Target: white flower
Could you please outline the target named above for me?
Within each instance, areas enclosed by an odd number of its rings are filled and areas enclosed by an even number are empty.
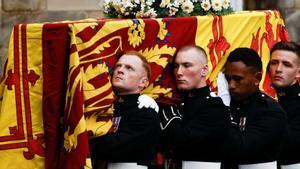
[[[123,13],[122,10],[125,11],[125,7],[124,9],[121,4],[113,4],[113,6],[114,10],[118,13]]]
[[[192,12],[193,12],[194,5],[193,4],[190,0],[186,0],[186,1],[182,3],[181,8],[183,11],[184,12],[188,14]]]
[[[181,4],[185,1],[183,0],[174,0],[174,4],[182,5]]]
[[[146,5],[151,6],[152,6],[152,5],[154,1],[152,0],[146,0]]]
[[[168,16],[175,16],[176,12],[177,14],[178,9],[174,7],[170,7],[168,12]]]
[[[104,12],[107,13],[108,13],[109,10],[110,12],[110,5],[108,4],[104,4]]]
[[[167,10],[167,16],[171,16],[184,15],[190,14],[197,11],[194,10],[200,10],[197,8],[195,9],[194,4],[201,5],[202,10],[206,11],[210,11],[213,13],[217,13],[223,10],[228,10],[230,7],[230,0],[101,0],[100,4],[104,9],[104,13],[108,14],[112,13],[112,16],[116,16],[120,17],[131,16],[138,18],[143,17],[150,17],[154,18],[157,17],[157,13],[164,14]],[[159,7],[156,12],[153,7],[153,5],[159,3]],[[182,10],[182,14],[177,12]],[[165,15],[160,17],[166,17]]]
[[[144,12],[145,8],[145,4],[143,3],[141,3],[141,7],[140,11],[143,12]]]
[[[204,0],[201,2],[201,6],[205,11],[209,11],[211,7],[211,5],[209,0]]]
[[[124,8],[128,8],[132,9],[134,6],[131,2],[127,1],[128,2],[124,2],[123,5]]]
[[[223,3],[223,7],[224,9],[228,9],[230,5],[230,0],[224,0]]]
[[[117,13],[119,13],[124,14],[126,10],[124,7],[121,7],[120,10],[121,11]]]
[[[165,8],[166,6],[170,4],[170,0],[161,0],[160,6],[161,8]]]
[[[136,4],[140,4],[140,0],[134,0],[135,5]]]
[[[151,7],[148,11],[143,14],[144,18],[145,17],[155,18],[157,15],[156,11],[152,8]]]
[[[222,9],[222,1],[220,0],[212,0],[212,7],[214,11],[221,11]]]
[[[180,4],[177,2],[172,2],[174,3],[171,2],[167,5],[167,9],[168,7],[169,9],[173,7],[178,8],[179,8]]]

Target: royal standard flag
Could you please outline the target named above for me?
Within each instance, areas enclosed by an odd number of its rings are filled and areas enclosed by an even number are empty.
[[[249,47],[258,52],[263,62],[264,73],[260,88],[274,97],[274,93],[266,69],[270,54],[271,47],[278,41],[287,41],[288,37],[284,25],[283,19],[277,11],[245,11],[223,16],[202,16],[175,18],[143,19],[91,19],[51,23],[29,24],[19,24],[13,27],[9,44],[8,58],[0,85],[0,168],[23,169],[71,169],[92,168],[90,158],[88,139],[102,135],[110,131],[112,124],[111,120],[113,107],[113,102],[115,98],[110,81],[110,74],[118,56],[124,51],[135,50],[143,54],[150,63],[152,74],[149,86],[142,92],[149,95],[161,103],[176,103],[180,98],[174,90],[175,86],[172,75],[171,61],[176,50],[185,45],[199,45],[205,49],[209,57],[210,74],[207,79],[213,89],[217,90],[215,80],[218,73],[222,68],[229,53],[237,47]]]

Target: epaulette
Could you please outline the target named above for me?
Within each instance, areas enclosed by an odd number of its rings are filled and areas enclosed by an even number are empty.
[[[124,99],[120,97],[117,101],[119,102],[117,103],[123,103],[124,101]]]
[[[260,99],[262,102],[264,104],[269,108],[276,110],[280,109],[280,107],[278,103],[271,97],[263,93],[260,94]]]
[[[263,101],[262,102],[267,104],[270,100],[268,99],[270,99],[269,96],[264,93],[260,93],[259,98],[259,100]]]

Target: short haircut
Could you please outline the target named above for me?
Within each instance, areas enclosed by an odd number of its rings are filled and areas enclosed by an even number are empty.
[[[236,49],[232,51],[229,55],[227,59],[227,62],[236,62],[240,61],[244,63],[246,66],[250,67],[256,72],[261,72],[262,70],[262,63],[261,59],[257,53],[257,52],[250,48],[236,48]]]
[[[298,65],[300,65],[300,45],[294,42],[286,42],[280,41],[282,42],[277,42],[273,47],[271,50],[271,55],[274,51],[278,50],[282,50],[289,51],[295,53],[298,57]]]
[[[207,55],[205,51],[202,47],[195,45],[188,45],[184,46],[178,49],[174,55],[173,60],[173,64],[174,62],[176,57],[179,52],[186,51],[192,49],[194,49],[198,51],[198,52],[203,54],[204,55],[199,55],[204,62],[205,63],[207,63]]]
[[[138,52],[133,50],[129,50],[131,51],[126,51],[122,53],[118,59],[122,56],[125,55],[133,55],[139,57],[142,62],[142,66],[146,72],[148,79],[149,80],[150,80],[151,74],[151,68],[148,62],[145,57],[145,56]]]

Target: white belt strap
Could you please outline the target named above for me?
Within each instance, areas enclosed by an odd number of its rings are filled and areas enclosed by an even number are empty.
[[[283,165],[281,165],[281,169],[300,169],[300,163],[296,163],[298,164]]]
[[[260,163],[253,164],[239,165],[239,169],[277,169],[277,162],[275,161],[272,162]]]
[[[147,166],[139,165],[136,163],[108,163],[108,165],[107,169],[147,169]]]
[[[219,162],[210,162],[194,161],[182,161],[182,169],[220,169],[221,165],[221,163]]]

